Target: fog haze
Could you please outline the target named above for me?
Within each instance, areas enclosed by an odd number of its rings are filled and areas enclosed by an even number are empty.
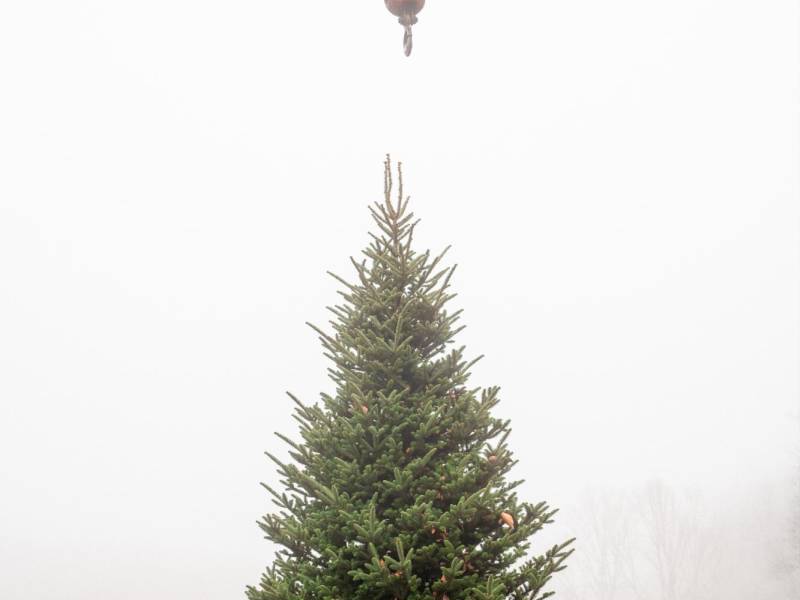
[[[502,387],[497,415],[511,419],[521,499],[546,500],[563,509],[539,544],[573,535],[580,539],[567,577],[553,580],[565,599],[788,598],[800,558],[792,553],[800,461],[798,343],[800,208],[798,200],[798,5],[790,1],[453,2],[429,0],[415,28],[415,52],[407,60],[401,50],[402,29],[380,2],[27,1],[0,5],[0,597],[6,600],[241,598],[273,556],[254,521],[274,507],[259,484],[279,479],[263,451],[286,455],[273,430],[296,436],[287,389],[308,403],[332,388],[317,337],[303,322],[325,324],[338,287],[325,270],[353,277],[348,258],[368,244],[369,204],[381,198],[384,153],[404,162],[405,186],[420,222],[418,249],[452,247],[453,283],[467,329],[458,337],[472,356],[487,355],[474,367],[471,384]],[[655,562],[652,526],[668,518],[704,574],[682,575],[694,594],[664,591]],[[740,562],[757,550],[751,571],[743,574]]]

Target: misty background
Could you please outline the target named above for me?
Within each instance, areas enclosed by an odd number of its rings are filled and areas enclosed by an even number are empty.
[[[535,552],[566,536],[578,536],[576,554],[552,586],[567,600],[781,599],[797,597],[800,562],[800,409],[798,405],[800,232],[798,124],[798,4],[793,1],[642,0],[503,2],[429,0],[419,19],[412,58],[401,55],[402,29],[379,0],[353,2],[30,0],[0,3],[0,597],[6,600],[240,599],[274,555],[254,521],[274,507],[259,482],[278,482],[264,450],[286,455],[273,430],[297,436],[286,389],[308,403],[331,388],[321,347],[305,320],[324,325],[338,286],[325,270],[352,277],[348,259],[368,244],[368,204],[381,198],[384,153],[402,161],[413,208],[421,219],[417,247],[439,250],[450,243],[468,353],[487,355],[473,370],[472,385],[502,386],[498,416],[513,419],[510,446],[520,461],[511,475],[526,479],[519,497],[561,507],[557,522],[535,537]]]

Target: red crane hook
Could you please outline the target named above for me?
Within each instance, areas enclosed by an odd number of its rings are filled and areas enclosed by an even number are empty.
[[[403,42],[404,52],[407,57],[411,54],[413,42],[412,31],[412,27],[418,20],[416,16],[422,9],[425,4],[425,0],[384,0],[387,8],[392,14],[398,17],[398,21],[403,25],[405,30]]]

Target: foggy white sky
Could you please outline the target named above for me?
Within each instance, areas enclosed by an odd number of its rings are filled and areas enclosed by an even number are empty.
[[[29,1],[0,3],[0,525],[0,597],[9,600],[240,598],[272,555],[254,521],[273,506],[257,482],[278,479],[262,451],[285,452],[272,430],[295,434],[287,388],[308,402],[330,388],[320,347],[304,321],[327,322],[326,305],[338,301],[328,268],[350,277],[347,258],[367,244],[368,203],[381,198],[383,153],[403,160],[423,248],[451,245],[468,351],[487,356],[475,369],[472,383],[504,388],[498,415],[513,418],[512,447],[520,461],[514,474],[528,480],[521,497],[567,504],[586,485],[635,486],[656,476],[709,494],[783,477],[791,457],[798,397],[798,9],[793,1],[642,0],[506,2],[429,0],[416,28],[414,55],[402,57],[400,27],[378,0],[350,2]]]

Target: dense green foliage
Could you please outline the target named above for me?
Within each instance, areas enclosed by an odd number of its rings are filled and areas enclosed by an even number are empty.
[[[470,367],[477,361],[464,360],[464,348],[452,347],[460,311],[449,313],[445,307],[454,296],[449,290],[454,268],[441,267],[444,254],[417,253],[411,246],[416,223],[403,194],[400,168],[398,200],[393,202],[391,165],[387,158],[385,176],[385,201],[370,208],[378,229],[360,262],[352,259],[358,277],[353,284],[335,276],[343,285],[343,303],[329,308],[335,316],[330,334],[314,326],[333,365],[329,372],[336,385],[335,395],[321,394],[321,402],[309,407],[293,397],[302,443],[276,434],[291,446],[292,463],[285,463],[268,453],[279,468],[284,492],[266,486],[281,510],[258,523],[268,538],[280,547],[273,565],[266,571],[258,587],[247,588],[249,600],[463,600],[545,599],[544,586],[570,553],[567,542],[525,561],[530,537],[552,519],[555,512],[545,503],[532,504],[519,501],[514,490],[522,481],[506,482],[506,475],[516,462],[506,444],[510,422],[492,417],[491,410],[498,402],[498,388],[467,388]]]

